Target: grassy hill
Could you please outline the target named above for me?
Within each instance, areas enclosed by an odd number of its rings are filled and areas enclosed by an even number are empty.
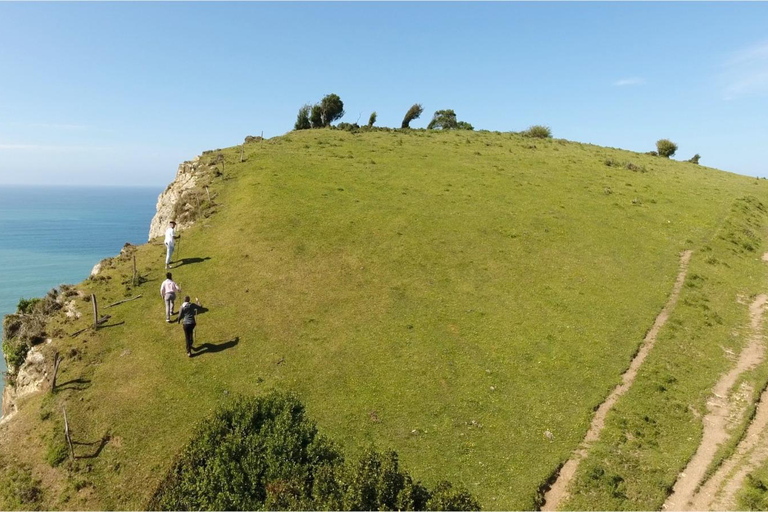
[[[148,281],[137,287],[130,286],[131,258],[119,259],[98,278],[78,285],[103,305],[140,293],[144,298],[112,308],[108,327],[72,338],[68,334],[86,326],[91,304],[78,302],[85,317],[77,321],[58,320],[59,335],[44,351],[65,353],[57,394],[36,394],[21,404],[19,415],[0,429],[0,464],[29,473],[43,491],[37,502],[43,508],[142,508],[194,425],[235,394],[258,394],[274,388],[297,391],[322,432],[337,440],[350,455],[370,445],[397,450],[410,474],[430,484],[442,479],[463,483],[487,509],[529,509],[539,506],[540,490],[583,439],[594,411],[617,383],[673,288],[681,250],[694,250],[689,276],[677,307],[629,393],[620,400],[598,445],[583,466],[569,506],[580,508],[659,508],[701,437],[699,412],[714,381],[729,366],[723,350],[738,351],[745,342],[749,306],[736,299],[764,291],[768,271],[759,259],[765,246],[768,182],[662,158],[560,140],[530,139],[511,133],[410,131],[353,133],[331,130],[308,130],[245,146],[242,164],[239,146],[220,151],[225,159],[210,176],[215,212],[182,234],[179,256],[185,263],[172,271],[186,294],[198,297],[209,310],[198,318],[197,344],[209,343],[210,350],[188,360],[180,326],[166,324],[158,288],[164,276],[162,246],[158,240],[135,250],[139,268]],[[64,405],[76,440],[77,463],[52,467],[44,461],[59,429]],[[748,376],[760,390],[767,372],[763,365]],[[216,152],[203,155],[203,162],[215,162]],[[624,433],[637,432],[628,445]]]

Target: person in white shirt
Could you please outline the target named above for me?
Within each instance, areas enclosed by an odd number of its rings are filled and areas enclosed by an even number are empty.
[[[175,233],[175,228],[176,224],[175,221],[171,221],[170,226],[165,233],[165,244],[167,249],[166,264],[166,269],[170,269],[171,257],[174,250],[175,245],[175,241],[178,237]]]
[[[180,292],[181,288],[172,280],[172,275],[169,271],[166,275],[166,280],[161,285],[160,292],[165,302],[166,314],[166,322],[171,323],[170,316],[175,313],[173,310],[176,297],[176,293]]]

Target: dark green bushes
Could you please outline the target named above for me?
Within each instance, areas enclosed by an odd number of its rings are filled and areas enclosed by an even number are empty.
[[[294,126],[294,130],[300,130],[312,128],[316,128],[329,127],[333,121],[340,119],[344,114],[344,108],[343,103],[339,96],[335,94],[328,94],[318,103],[311,106],[307,104],[300,108]]]
[[[304,407],[294,395],[273,392],[267,396],[256,398],[239,398],[221,409],[197,427],[189,444],[180,453],[148,504],[149,509],[176,510],[254,510],[259,509],[282,510],[406,510],[431,508],[460,510],[479,509],[477,501],[466,491],[454,489],[449,483],[440,483],[432,493],[400,469],[396,452],[379,453],[369,449],[356,463],[346,463],[338,448],[318,432],[314,423],[306,417]]]
[[[307,104],[301,107],[298,112],[296,121],[294,127],[295,130],[300,130],[307,129],[311,128],[311,124],[309,116],[310,114],[311,106]]]

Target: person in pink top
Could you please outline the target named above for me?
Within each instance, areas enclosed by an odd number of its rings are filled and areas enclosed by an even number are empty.
[[[173,310],[176,297],[176,293],[180,292],[181,288],[172,279],[172,275],[169,271],[166,275],[166,280],[161,285],[160,292],[165,302],[166,314],[166,322],[171,323],[170,315],[175,314]]]

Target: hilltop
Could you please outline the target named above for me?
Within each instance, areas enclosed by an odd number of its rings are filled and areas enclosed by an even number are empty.
[[[40,489],[33,503],[42,508],[142,509],[196,423],[237,394],[258,395],[272,389],[296,391],[322,431],[338,441],[347,453],[359,453],[370,444],[396,450],[412,475],[430,484],[445,478],[465,485],[486,509],[529,509],[541,506],[545,490],[585,437],[595,411],[617,385],[673,291],[683,252],[692,251],[678,298],[629,390],[608,414],[604,431],[581,463],[564,508],[659,508],[700,443],[707,400],[716,382],[752,338],[749,305],[767,287],[768,269],[760,257],[766,246],[768,182],[660,157],[554,139],[535,139],[512,133],[401,130],[354,133],[325,129],[292,132],[281,137],[208,152],[184,166],[196,179],[169,211],[184,224],[174,278],[208,309],[199,319],[197,343],[209,345],[198,357],[187,359],[180,327],[166,324],[158,289],[164,276],[162,239],[126,249],[79,286],[72,306],[83,315],[78,319],[58,315],[45,330],[52,341],[36,349],[38,364],[51,368],[54,351],[63,355],[57,393],[38,392],[19,401],[19,411],[0,427],[0,456],[6,481],[21,479]],[[52,467],[45,459],[57,441],[65,406],[79,459]],[[754,404],[768,380],[768,365],[761,359],[738,376],[743,403]],[[90,293],[111,317],[104,327],[70,336],[90,323]],[[721,461],[745,430],[753,405],[737,413]],[[105,305],[142,294],[141,298],[106,310]],[[131,282],[134,254],[142,282]]]

